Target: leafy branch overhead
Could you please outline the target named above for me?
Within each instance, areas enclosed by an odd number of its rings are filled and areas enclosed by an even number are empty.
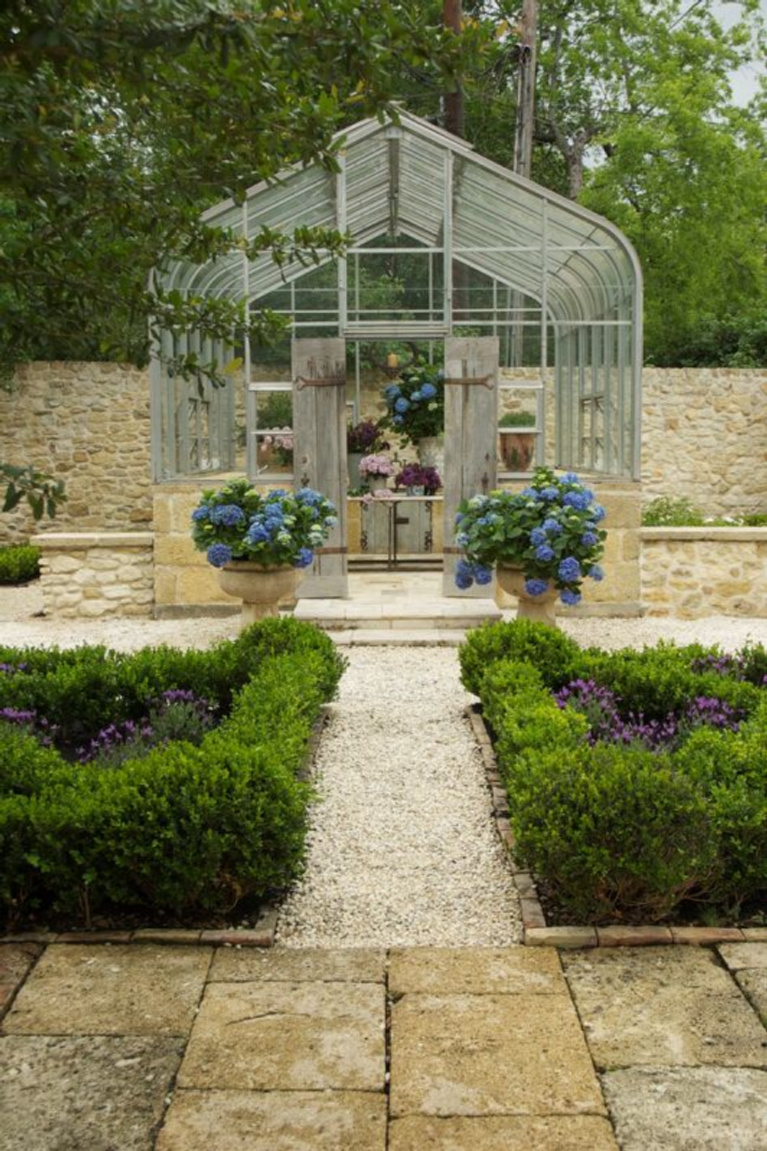
[[[17,466],[0,463],[0,481],[4,481],[6,485],[5,499],[2,508],[3,513],[11,512],[26,498],[35,520],[40,520],[44,515],[53,518],[61,504],[67,501],[63,482],[30,466]]]

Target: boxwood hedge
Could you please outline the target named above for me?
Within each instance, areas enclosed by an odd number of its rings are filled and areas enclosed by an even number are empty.
[[[517,621],[477,628],[460,650],[464,684],[479,696],[494,737],[500,772],[507,788],[517,861],[534,872],[566,917],[586,921],[658,921],[692,907],[706,918],[737,918],[745,905],[760,906],[767,897],[767,686],[764,649],[754,645],[733,657],[700,646],[676,647],[667,643],[638,652],[579,651],[570,639],[543,625]],[[737,730],[682,724],[670,745],[647,746],[640,739],[608,743],[595,738],[588,710],[559,706],[552,692],[575,679],[594,682],[616,693],[622,713],[660,722],[672,711],[681,716],[699,700],[719,699],[739,715]]]
[[[297,775],[313,723],[324,700],[333,697],[344,666],[331,640],[313,627],[293,620],[267,620],[207,652],[182,652],[170,648],[146,649],[130,656],[88,647],[65,651],[1,650],[0,707],[34,708],[62,727],[66,744],[107,720],[137,714],[150,698],[169,688],[191,688],[221,705],[226,718],[197,744],[172,742],[110,771],[95,761],[77,764],[12,724],[0,723],[0,898],[8,924],[50,913],[88,924],[94,916],[134,912],[150,923],[153,917],[181,919],[227,912],[244,896],[257,897],[288,882],[301,866],[309,788]]]

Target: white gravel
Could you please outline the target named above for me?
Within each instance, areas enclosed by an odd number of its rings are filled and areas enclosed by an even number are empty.
[[[319,749],[317,764],[320,801],[313,807],[307,873],[285,902],[278,923],[278,942],[292,947],[319,946],[506,945],[520,940],[519,907],[506,857],[492,824],[481,760],[463,710],[470,698],[459,683],[457,653],[451,648],[352,648],[337,704]]]

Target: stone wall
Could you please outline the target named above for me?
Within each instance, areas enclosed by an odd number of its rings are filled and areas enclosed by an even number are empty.
[[[647,615],[697,618],[715,614],[765,618],[767,614],[767,528],[643,528],[641,532],[641,579],[643,604]]]
[[[0,515],[0,544],[24,540],[33,532],[62,531],[143,530],[152,525],[152,488],[150,468],[150,425],[148,372],[128,366],[104,363],[29,363],[18,368],[11,392],[0,391],[0,460],[7,463],[30,464],[65,481],[68,499],[54,521],[43,519],[36,525],[25,504],[12,515]]]
[[[154,593],[153,547],[154,538],[151,532],[112,533],[108,532],[76,533],[45,532],[33,537],[32,542],[41,548],[41,582],[45,614],[59,618],[151,617],[153,613]]]
[[[660,495],[686,498],[708,515],[725,515],[738,512],[767,512],[767,369],[651,369],[644,369],[642,477],[645,503]]]

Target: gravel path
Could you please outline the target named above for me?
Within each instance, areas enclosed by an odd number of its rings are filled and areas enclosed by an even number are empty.
[[[510,872],[491,820],[480,757],[463,712],[469,697],[460,685],[456,651],[443,648],[352,648],[337,705],[321,742],[317,763],[320,798],[312,810],[307,873],[283,906],[278,925],[278,942],[292,947],[313,946],[506,945],[519,940],[519,910]]]

